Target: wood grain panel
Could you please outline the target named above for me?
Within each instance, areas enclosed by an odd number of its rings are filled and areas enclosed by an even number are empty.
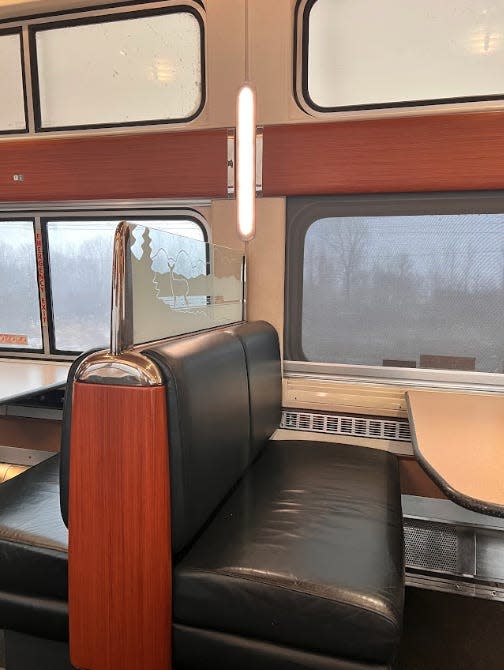
[[[446,494],[457,503],[479,512],[504,516],[504,483],[502,475],[504,468],[503,440],[504,428],[504,396],[496,394],[412,390],[407,392],[407,398],[415,455],[422,466]]]
[[[273,126],[264,128],[263,190],[264,196],[358,193],[402,192],[425,192],[455,190],[504,189],[504,112],[457,114],[332,123]]]
[[[434,498],[439,498],[446,499],[447,497],[441,490],[425,472],[421,467],[414,457],[408,456],[399,456],[400,479],[401,487],[401,493],[404,494]]]
[[[171,538],[167,444],[166,392],[163,387],[141,388],[115,387],[75,383],[73,395],[69,500],[69,604],[71,660],[74,666],[91,670],[158,670],[171,668]]]
[[[85,199],[144,198],[225,197],[227,192],[227,130],[150,133],[128,135],[19,139],[0,142],[0,200],[8,201],[81,200]],[[13,174],[23,174],[23,181],[13,181]]]
[[[56,452],[60,450],[61,436],[61,421],[23,417],[5,416],[7,417],[0,417],[0,446],[4,446]]]

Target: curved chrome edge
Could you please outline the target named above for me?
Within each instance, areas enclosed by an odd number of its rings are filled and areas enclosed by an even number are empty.
[[[75,380],[82,383],[142,387],[163,386],[163,380],[159,370],[155,363],[139,352],[133,351],[126,351],[117,356],[115,356],[105,350],[88,355],[78,367],[75,374]]]
[[[131,282],[131,269],[130,248],[131,226],[125,221],[121,221],[117,226],[114,237],[114,246],[112,276],[111,319],[111,334],[110,351],[113,355],[117,356],[132,345],[132,316],[131,293],[132,289]]]

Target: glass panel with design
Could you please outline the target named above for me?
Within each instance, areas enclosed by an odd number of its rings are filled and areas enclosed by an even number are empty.
[[[201,239],[173,234],[157,229],[154,223],[148,227],[132,223],[131,228],[131,249],[133,342],[137,344],[184,333],[197,331],[242,320],[244,307],[243,294],[243,273],[244,261],[242,251],[207,243]]]

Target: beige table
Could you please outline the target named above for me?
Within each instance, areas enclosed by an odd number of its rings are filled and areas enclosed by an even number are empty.
[[[64,385],[67,379],[70,364],[66,362],[0,359],[0,404],[5,404],[28,395],[46,391]]]
[[[410,391],[406,393],[414,451],[420,464],[448,497],[458,504],[481,513],[504,517],[504,395],[425,391]]]

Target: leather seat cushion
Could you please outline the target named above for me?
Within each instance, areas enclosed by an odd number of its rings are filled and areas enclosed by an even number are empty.
[[[67,530],[60,515],[59,480],[59,455],[56,455],[0,485],[0,614],[0,627],[58,639],[65,639],[67,635]]]
[[[292,441],[270,443],[188,554],[174,569],[174,620],[178,623],[275,643],[316,653],[374,663],[388,663],[395,653],[400,638],[404,583],[403,534],[397,458],[384,452],[354,446]]]

